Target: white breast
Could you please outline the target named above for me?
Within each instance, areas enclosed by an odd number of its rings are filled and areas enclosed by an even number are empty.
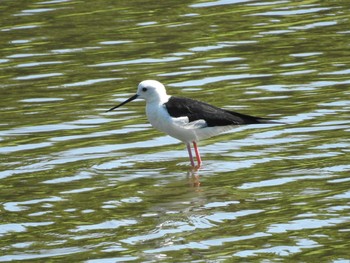
[[[146,114],[149,121],[153,127],[161,131],[165,132],[169,129],[169,125],[171,125],[171,117],[167,112],[164,105],[162,104],[148,103],[146,106]]]
[[[184,134],[181,130],[184,125],[189,122],[187,117],[176,118],[172,118],[168,113],[164,104],[147,104],[146,109],[147,118],[153,127],[169,135],[182,141],[187,141],[188,134]]]

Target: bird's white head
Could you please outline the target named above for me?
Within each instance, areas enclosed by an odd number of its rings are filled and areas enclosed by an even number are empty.
[[[141,82],[138,86],[138,88],[137,93],[125,101],[116,106],[112,107],[111,109],[107,110],[107,112],[111,111],[124,105],[129,102],[134,100],[138,98],[142,98],[146,100],[146,103],[152,104],[162,104],[168,102],[170,96],[166,95],[166,90],[163,84],[157,81],[153,80],[146,80]]]
[[[139,98],[141,98],[145,99],[147,103],[157,102],[160,103],[164,103],[168,101],[169,97],[166,92],[166,90],[163,84],[155,80],[143,80],[138,86],[137,94]]]

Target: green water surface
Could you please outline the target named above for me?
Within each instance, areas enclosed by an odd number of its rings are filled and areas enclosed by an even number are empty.
[[[0,5],[0,262],[316,262],[346,263],[350,261],[350,204],[350,152],[350,58],[350,2],[346,0],[334,1],[260,1],[248,0],[146,1],[4,0]],[[204,166],[196,172],[191,169],[184,144],[153,129],[145,118],[144,101],[135,101],[111,113],[105,111],[134,94],[138,83],[145,79],[157,79],[165,84],[169,94],[194,98],[234,111],[284,121],[286,125],[243,126],[199,143]]]

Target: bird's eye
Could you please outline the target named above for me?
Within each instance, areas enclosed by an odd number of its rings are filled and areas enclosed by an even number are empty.
[[[145,92],[147,91],[147,88],[143,87],[145,88],[142,88],[142,91]]]

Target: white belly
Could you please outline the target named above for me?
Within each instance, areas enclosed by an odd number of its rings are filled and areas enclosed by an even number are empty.
[[[206,127],[204,120],[200,120],[190,123],[187,117],[172,118],[168,113],[164,105],[163,104],[159,105],[149,104],[146,107],[146,113],[149,121],[153,127],[177,139],[186,143],[189,142],[197,141],[211,137],[225,131],[231,130],[234,126],[226,126],[210,127]]]

